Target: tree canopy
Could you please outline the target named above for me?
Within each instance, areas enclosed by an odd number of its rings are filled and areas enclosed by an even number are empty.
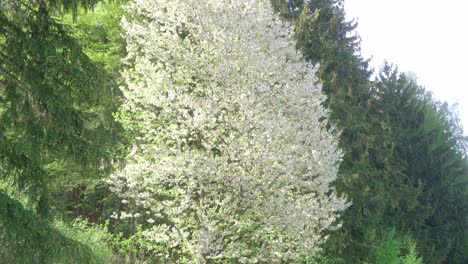
[[[467,199],[468,189],[468,141],[460,124],[455,107],[439,101],[421,86],[412,75],[399,72],[397,66],[387,62],[374,72],[361,54],[356,21],[346,19],[343,0],[158,0],[110,1],[88,0],[2,0],[0,4],[0,259],[6,263],[207,263],[468,263]]]
[[[200,263],[210,260],[292,261],[300,256],[317,252],[324,240],[324,231],[335,228],[337,213],[345,209],[345,202],[334,194],[330,184],[335,178],[341,156],[332,129],[327,129],[327,112],[320,104],[326,99],[321,93],[312,65],[303,62],[294,47],[291,28],[275,16],[268,2],[256,1],[161,1],[137,1],[129,7],[137,18],[124,23],[128,54],[125,60],[128,66],[124,73],[126,84],[124,88],[125,101],[119,113],[119,120],[133,135],[133,150],[129,156],[125,167],[110,178],[114,191],[128,204],[130,212],[121,212],[120,217],[138,217],[148,224],[147,239],[162,246],[155,251],[164,259],[173,260],[185,255],[188,259],[197,258]]]

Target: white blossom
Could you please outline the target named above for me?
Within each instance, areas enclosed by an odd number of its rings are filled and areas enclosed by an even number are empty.
[[[123,20],[127,49],[124,95],[125,101],[120,110],[120,122],[133,135],[132,150],[124,167],[110,177],[111,188],[121,199],[129,202],[128,212],[120,212],[121,217],[139,216],[153,227],[145,231],[146,238],[154,243],[157,255],[170,260],[182,255],[199,263],[232,259],[247,263],[291,261],[301,256],[319,251],[326,238],[325,231],[337,228],[337,217],[347,206],[345,200],[336,196],[331,186],[336,177],[341,155],[337,148],[337,132],[327,128],[328,110],[321,106],[325,98],[315,75],[316,68],[305,62],[295,48],[291,27],[276,16],[267,0],[134,0],[128,8],[130,16]]]

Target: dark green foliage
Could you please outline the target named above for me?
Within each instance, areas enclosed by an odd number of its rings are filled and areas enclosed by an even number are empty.
[[[150,253],[152,245],[146,243],[136,223],[124,222],[104,226],[92,225],[82,220],[70,221],[77,217],[87,218],[91,222],[104,222],[120,205],[108,190],[104,180],[112,168],[111,162],[122,156],[125,141],[112,117],[119,105],[120,62],[125,53],[125,44],[121,37],[120,19],[123,13],[120,1],[100,3],[96,0],[0,1],[0,263],[120,263],[157,262]],[[343,228],[331,234],[322,254],[305,258],[304,263],[397,263],[410,264],[429,263],[468,263],[467,201],[468,189],[468,143],[452,107],[437,101],[413,80],[389,65],[384,65],[374,82],[367,61],[359,55],[359,38],[355,32],[356,22],[346,21],[342,0],[271,0],[273,7],[294,24],[298,48],[310,62],[320,64],[319,73],[331,112],[330,118],[342,131],[340,145],[345,154],[335,188],[354,203],[342,216]]]
[[[344,151],[345,156],[341,166],[340,173],[336,186],[338,191],[347,194],[353,204],[343,215],[344,225],[338,232],[332,235],[326,248],[327,255],[337,255],[344,258],[345,263],[355,263],[364,261],[371,252],[373,228],[381,224],[383,211],[390,196],[385,192],[386,182],[382,180],[385,163],[385,154],[391,145],[387,133],[383,133],[380,122],[369,109],[370,92],[372,84],[369,80],[371,73],[368,67],[368,62],[362,59],[358,54],[359,46],[358,38],[353,31],[357,24],[345,20],[345,14],[343,8],[343,1],[326,0],[296,1],[296,6],[287,8],[288,13],[283,13],[286,18],[292,18],[296,29],[297,46],[303,53],[305,58],[314,63],[320,63],[319,75],[323,83],[323,90],[328,96],[327,104],[331,109],[331,119],[342,131],[340,146]]]
[[[403,75],[398,75],[397,71],[385,64],[380,75],[374,91],[375,97],[379,108],[386,109],[385,121],[392,130],[394,149],[392,159],[396,165],[394,171],[399,172],[393,179],[395,194],[394,205],[386,209],[385,224],[397,227],[401,231],[412,235],[418,243],[418,248],[425,260],[431,263],[447,259],[450,263],[459,263],[450,252],[462,248],[464,224],[466,197],[463,193],[463,189],[458,182],[468,174],[465,154],[466,138],[462,137],[461,129],[446,105],[436,101],[412,80]]]
[[[345,263],[375,262],[375,244],[380,243],[377,235],[395,227],[398,233],[413,235],[418,250],[429,264],[445,259],[449,263],[466,263],[466,236],[462,226],[466,221],[466,163],[466,141],[457,120],[446,106],[437,102],[411,79],[401,75],[391,65],[385,65],[376,81],[370,81],[371,72],[366,61],[359,54],[359,38],[354,31],[357,23],[346,21],[342,0],[325,0],[295,1],[271,0],[273,6],[287,19],[296,26],[297,45],[306,59],[314,63],[320,63],[319,75],[323,83],[323,90],[328,96],[327,104],[331,109],[331,119],[342,131],[340,145],[345,154],[336,187],[339,192],[345,193],[354,204],[343,214],[343,228],[332,234],[325,248],[325,255],[342,257]]]
[[[8,13],[0,13],[0,23],[4,41],[1,44],[2,73],[4,77],[0,84],[1,104],[2,112],[0,123],[2,127],[2,150],[0,155],[15,173],[7,173],[8,178],[15,177],[18,185],[46,189],[48,178],[45,164],[64,163],[68,166],[74,164],[82,169],[89,168],[93,170],[102,166],[106,156],[103,135],[95,134],[97,124],[93,123],[99,113],[95,108],[101,104],[107,89],[101,81],[105,75],[100,69],[96,67],[82,51],[76,40],[68,36],[63,27],[52,19],[44,5],[40,5],[37,9],[27,9]],[[36,196],[45,196],[46,190],[37,191]]]
[[[51,216],[59,212],[58,217],[63,213],[59,207],[64,186],[75,186],[82,179],[103,176],[109,171],[112,154],[118,135],[112,116],[118,104],[117,100],[111,96],[116,85],[111,76],[100,66],[95,64],[83,51],[81,46],[50,13],[60,10],[70,10],[76,13],[79,1],[3,1],[0,13],[0,183],[5,184],[14,196],[9,196],[4,189],[0,189],[0,208],[5,209],[0,216],[0,233],[6,253],[1,253],[12,257],[19,256],[27,258],[23,261],[10,263],[46,263],[63,262],[90,263],[92,256],[89,250],[53,227]],[[62,253],[68,256],[67,261],[54,259]],[[68,251],[62,247],[77,248],[77,252]],[[88,8],[95,2],[82,1]],[[19,203],[13,199],[24,201]],[[25,246],[21,250],[20,244]]]

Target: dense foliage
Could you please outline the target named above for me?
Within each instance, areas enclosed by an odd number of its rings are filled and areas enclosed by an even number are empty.
[[[73,182],[80,178],[103,176],[111,168],[109,152],[113,136],[109,128],[113,127],[110,112],[113,102],[107,101],[110,90],[106,72],[89,59],[78,42],[68,34],[64,26],[52,16],[52,12],[67,11],[76,11],[78,3],[46,1],[2,1],[0,12],[0,150],[1,207],[0,228],[2,245],[0,251],[1,259],[11,263],[46,262],[54,262],[74,256],[78,259],[92,259],[91,249],[80,241],[69,238],[51,223],[52,216],[59,216],[63,211],[54,196],[59,193],[64,184]],[[90,7],[91,3],[87,3],[82,7]]]
[[[468,190],[468,145],[454,108],[438,101],[411,77],[386,64],[373,75],[367,60],[361,57],[355,21],[346,21],[342,0],[222,0],[154,1],[44,0],[0,1],[0,263],[105,263],[224,262],[373,263],[468,263],[467,198]],[[341,194],[353,204],[343,212],[345,205]]]
[[[428,264],[445,260],[449,263],[464,263],[468,256],[463,252],[466,247],[467,237],[463,227],[466,217],[466,183],[467,179],[466,142],[458,120],[453,115],[451,109],[435,100],[412,80],[388,65],[383,66],[376,80],[370,80],[371,72],[368,68],[368,62],[360,57],[358,37],[354,31],[356,23],[345,20],[343,1],[331,0],[291,1],[271,0],[281,15],[295,24],[297,45],[307,59],[321,65],[319,72],[331,111],[330,117],[342,131],[340,146],[345,153],[336,186],[339,191],[347,193],[354,205],[345,212],[343,228],[331,236],[327,248],[327,254],[341,257],[345,263],[376,262],[374,246],[387,237],[389,230],[395,229],[400,236],[410,235],[415,239],[417,248]]]
[[[121,108],[118,119],[133,136],[133,150],[126,160],[126,166],[111,177],[112,190],[129,205],[127,211],[120,214],[120,218],[134,217],[149,226],[145,231],[146,238],[155,244],[154,252],[164,260],[187,259],[227,261],[291,261],[318,251],[324,240],[324,231],[336,228],[336,215],[346,207],[344,201],[336,197],[329,184],[335,179],[340,157],[332,129],[326,129],[327,112],[321,105],[325,98],[316,84],[315,69],[302,61],[294,46],[291,29],[275,16],[268,2],[256,1],[151,1],[133,2],[128,10],[137,18],[123,23],[128,54],[125,60],[128,67],[123,73],[126,84],[124,88],[125,101]]]

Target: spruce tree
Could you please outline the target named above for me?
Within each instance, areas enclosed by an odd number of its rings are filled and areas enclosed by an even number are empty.
[[[85,8],[93,7],[94,1],[51,1],[34,0],[30,1],[2,1],[0,11],[0,178],[1,183],[0,196],[0,236],[2,240],[0,259],[13,263],[50,263],[64,258],[70,261],[85,262],[92,255],[90,249],[80,243],[69,238],[54,228],[52,224],[53,208],[57,208],[53,198],[52,183],[57,183],[57,177],[67,177],[69,181],[78,176],[104,174],[110,167],[108,151],[110,146],[107,139],[112,137],[107,125],[101,117],[105,114],[106,103],[103,99],[109,94],[110,87],[106,81],[107,74],[84,54],[78,42],[68,34],[62,25],[51,14],[58,11],[75,12],[80,4]],[[59,254],[69,252],[68,258]],[[71,250],[59,251],[62,246]]]
[[[347,193],[353,204],[345,213],[343,228],[332,234],[326,246],[325,254],[341,256],[345,263],[358,263],[372,259],[372,245],[382,239],[389,228],[396,227],[400,234],[408,233],[414,236],[425,260],[430,261],[443,260],[448,251],[459,252],[463,247],[463,235],[448,230],[457,229],[465,212],[458,206],[463,205],[461,193],[464,189],[453,182],[463,182],[464,169],[461,147],[466,143],[454,118],[449,122],[440,117],[443,108],[412,81],[396,72],[391,66],[385,64],[376,83],[370,80],[368,62],[359,55],[359,38],[354,31],[356,23],[346,20],[342,1],[329,0],[293,1],[272,0],[273,5],[284,17],[295,25],[297,46],[309,61],[320,64],[319,74],[328,98],[325,104],[331,107],[330,119],[342,130],[340,145],[344,152],[336,187],[338,191]],[[445,215],[455,214],[447,225],[440,225],[440,221],[428,221],[442,200],[447,203]],[[433,161],[451,157],[454,170],[442,172]],[[445,134],[427,135],[422,128],[429,125],[429,117]],[[433,143],[441,149],[453,149],[454,152],[428,152]],[[424,176],[424,172],[427,176],[438,172],[431,188]],[[430,118],[432,110],[437,118]],[[430,225],[438,226],[433,232]],[[451,198],[432,199],[438,196]],[[455,136],[446,138],[452,132]]]
[[[385,114],[382,118],[391,130],[394,142],[393,161],[397,165],[394,170],[397,174],[393,178],[393,186],[394,192],[391,206],[386,208],[385,221],[386,225],[397,227],[403,233],[408,233],[416,240],[418,249],[424,260],[430,262],[447,261],[451,263],[463,263],[462,259],[466,258],[466,254],[458,254],[463,247],[464,239],[463,229],[466,213],[464,206],[466,202],[466,196],[460,183],[467,176],[466,163],[466,146],[467,140],[463,134],[456,117],[446,103],[438,102],[412,79],[407,77],[388,65],[384,65],[375,87],[375,107],[386,109]]]

